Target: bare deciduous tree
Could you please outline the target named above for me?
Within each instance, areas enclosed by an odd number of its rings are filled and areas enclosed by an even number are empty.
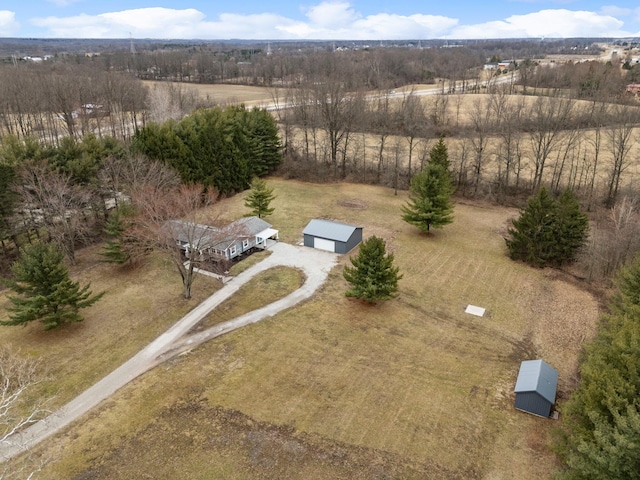
[[[606,135],[609,141],[609,147],[613,158],[613,162],[609,178],[607,198],[606,203],[610,206],[614,204],[619,190],[621,175],[629,167],[628,154],[631,148],[637,142],[637,137],[633,135],[634,128],[637,126],[639,115],[636,107],[630,107],[622,105],[616,105],[613,110],[617,123],[606,130]]]
[[[580,264],[585,271],[590,281],[607,279],[623,265],[631,261],[640,251],[640,214],[636,200],[625,197],[613,206],[606,217],[598,219],[591,230],[589,241],[580,260]]]
[[[71,262],[75,264],[75,253],[77,245],[91,234],[91,216],[86,214],[91,202],[91,192],[78,185],[74,185],[70,175],[54,172],[45,162],[27,162],[22,167],[20,173],[20,183],[17,189],[21,199],[23,212],[35,220],[35,224],[44,226],[52,240],[57,243]]]
[[[521,148],[522,137],[520,131],[524,106],[524,97],[514,98],[502,91],[490,96],[490,107],[493,111],[497,124],[499,141],[496,151],[496,155],[498,163],[498,183],[497,198],[499,202],[504,202],[512,185],[512,175],[515,176],[515,188],[519,186],[522,153]]]
[[[33,477],[42,467],[42,463],[37,463],[28,455],[24,458],[17,461],[3,456],[3,447],[18,447],[22,449],[19,438],[16,434],[26,427],[40,420],[47,412],[44,407],[44,402],[29,404],[25,403],[29,393],[43,378],[39,372],[40,368],[40,361],[23,357],[11,348],[4,346],[0,348],[0,480],[28,479]]]
[[[420,98],[416,94],[412,89],[403,100],[401,112],[402,118],[402,126],[403,132],[407,139],[408,145],[408,171],[410,177],[413,170],[412,161],[416,138],[425,133],[426,119],[424,106]]]
[[[562,134],[566,128],[573,110],[574,102],[570,99],[554,97],[537,97],[533,105],[529,118],[529,137],[534,157],[534,173],[532,189],[537,190],[542,184],[546,163],[554,149],[562,139]]]
[[[132,234],[140,242],[144,242],[169,254],[181,277],[183,286],[183,294],[186,299],[191,298],[191,292],[197,266],[202,259],[199,255],[211,247],[216,235],[227,236],[228,232],[221,233],[214,229],[207,229],[203,224],[214,226],[218,219],[200,217],[202,210],[214,204],[217,199],[217,192],[207,191],[200,185],[192,184],[164,191],[161,196],[153,187],[142,188],[133,192],[132,201],[137,214],[132,227]],[[184,243],[183,247],[190,252],[189,261],[184,257],[179,241]]]

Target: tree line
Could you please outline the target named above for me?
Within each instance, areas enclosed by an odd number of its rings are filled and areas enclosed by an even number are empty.
[[[640,381],[638,373],[640,369],[640,321],[640,257],[620,271],[616,282],[616,293],[609,304],[610,312],[602,319],[595,339],[588,344],[581,365],[581,378],[578,386],[561,410],[565,418],[563,429],[554,447],[565,463],[560,478],[571,480],[602,478],[616,480],[640,478],[640,409],[638,405],[640,394]]]
[[[455,185],[463,196],[488,198],[503,203],[524,193],[528,195],[545,185],[556,193],[570,187],[590,209],[601,203],[611,207],[626,184],[625,175],[634,160],[632,153],[639,140],[635,127],[640,119],[640,107],[611,102],[608,98],[577,100],[559,94],[533,97],[511,95],[508,85],[503,88],[496,86],[489,95],[444,94],[420,96],[414,90],[402,93],[354,91],[348,89],[335,70],[336,64],[329,58],[324,73],[289,93],[283,103],[287,107],[275,112],[282,126],[286,169],[293,175],[310,180],[316,178],[347,179],[407,188],[413,172],[424,166],[432,140],[446,134],[450,144]]]
[[[6,257],[17,247],[39,240],[55,242],[73,264],[77,248],[100,236],[112,209],[120,205],[135,192],[150,184],[160,196],[164,189],[177,188],[181,183],[190,184],[197,183],[219,195],[228,195],[246,189],[254,177],[264,175],[277,168],[280,158],[280,145],[275,121],[267,112],[256,109],[249,111],[240,106],[226,109],[201,110],[179,123],[171,122],[160,125],[152,123],[140,130],[129,145],[110,137],[97,138],[90,133],[78,140],[65,136],[56,147],[29,138],[21,140],[14,136],[5,137],[0,149],[0,242]]]
[[[227,195],[247,189],[254,177],[262,176],[274,170],[280,164],[281,150],[277,126],[273,117],[265,110],[256,109],[248,110],[242,107],[201,109],[178,122],[169,121],[162,124],[151,123],[138,130],[132,140],[132,150],[168,164],[178,172],[185,183],[197,182],[213,187],[222,194]]]

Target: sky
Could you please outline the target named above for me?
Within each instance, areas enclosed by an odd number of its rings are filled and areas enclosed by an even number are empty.
[[[335,40],[454,39],[609,37],[640,37],[640,3],[636,0],[433,0],[246,0],[239,1],[151,0],[0,0],[0,37],[55,38],[114,38],[295,40],[300,39]]]

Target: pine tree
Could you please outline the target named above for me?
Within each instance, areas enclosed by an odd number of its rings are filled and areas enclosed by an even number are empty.
[[[540,267],[549,266],[559,266],[573,260],[585,241],[588,233],[588,218],[581,210],[575,196],[569,191],[565,191],[556,202],[543,187],[538,194],[530,199],[526,208],[521,211],[520,217],[512,222],[512,227],[508,230],[509,238],[505,239],[511,259],[522,260],[532,265]]]
[[[372,236],[361,244],[358,256],[350,259],[353,267],[344,266],[343,277],[351,284],[351,288],[345,293],[346,296],[361,299],[371,303],[382,300],[388,300],[397,296],[398,282],[402,277],[398,272],[398,267],[393,267],[394,254],[386,254],[386,243],[380,238]]]
[[[270,202],[276,198],[273,194],[273,189],[268,187],[266,183],[263,179],[255,178],[251,185],[251,190],[245,199],[245,206],[252,211],[246,216],[257,216],[260,218],[270,215],[274,212],[275,208],[270,208]]]
[[[453,205],[451,199],[453,189],[449,173],[439,164],[429,164],[424,170],[415,175],[411,180],[410,192],[408,204],[402,207],[403,214],[402,218],[407,222],[419,228],[422,232],[429,233],[431,227],[439,228],[453,222]]]
[[[133,214],[130,206],[123,204],[113,211],[110,215],[105,226],[104,232],[109,237],[100,255],[104,257],[104,262],[110,263],[123,264],[130,260],[130,254],[123,247],[123,234],[127,227],[127,217]]]
[[[438,165],[442,166],[445,170],[449,171],[450,163],[448,157],[448,149],[444,141],[444,137],[440,135],[438,142],[432,148],[429,153],[430,160],[429,161],[430,165]]]
[[[64,255],[52,244],[35,243],[22,249],[20,259],[12,265],[13,280],[7,282],[10,288],[21,296],[8,297],[12,305],[6,309],[10,312],[10,321],[0,322],[0,325],[22,325],[35,320],[40,320],[44,325],[46,330],[56,328],[67,322],[79,322],[83,320],[77,311],[92,305],[101,298],[104,292],[93,296],[88,284],[83,287],[70,279],[68,271],[63,262]]]
[[[589,223],[587,215],[582,212],[578,201],[571,190],[566,189],[557,200],[557,213],[555,237],[557,243],[551,260],[553,264],[558,265],[573,261],[579,251],[585,244],[588,233]]]
[[[553,239],[556,222],[556,204],[543,186],[538,194],[530,199],[525,209],[521,211],[520,217],[512,222],[513,227],[508,230],[510,238],[506,239],[509,254],[512,259],[522,260],[532,265],[543,266],[548,262],[553,243],[557,240]]]

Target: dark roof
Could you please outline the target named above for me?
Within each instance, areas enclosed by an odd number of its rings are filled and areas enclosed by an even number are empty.
[[[548,364],[542,360],[530,360],[521,362],[521,364],[515,388],[515,393],[536,392],[551,403],[555,403],[556,391],[558,379],[558,372]]]
[[[355,230],[362,227],[354,226],[331,221],[318,219],[312,219],[303,231],[303,234],[328,239],[344,242],[348,241]]]

